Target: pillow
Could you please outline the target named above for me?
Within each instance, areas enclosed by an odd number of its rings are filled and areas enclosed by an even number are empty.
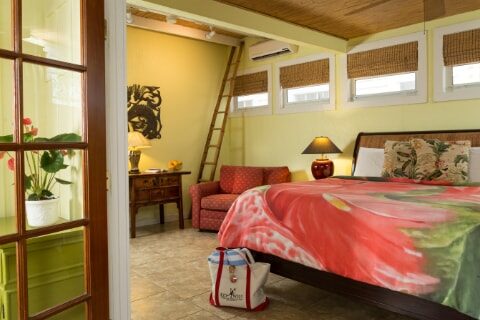
[[[474,147],[470,149],[470,154],[469,173],[469,181],[472,182],[480,182],[480,147]]]
[[[415,164],[415,156],[414,151],[410,143],[405,141],[391,141],[389,140],[385,142],[384,153],[384,162],[382,174],[383,177],[392,178],[412,178],[413,176]]]
[[[370,148],[360,147],[358,153],[353,176],[382,177],[382,171],[384,164],[384,149],[380,148]]]
[[[414,173],[414,179],[427,180],[440,180],[449,181],[455,183],[463,183],[468,181],[469,163],[470,141],[458,141],[452,142],[436,140],[413,139],[409,140],[416,155],[416,163]]]

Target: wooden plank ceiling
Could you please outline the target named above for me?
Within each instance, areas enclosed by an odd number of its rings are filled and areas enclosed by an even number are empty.
[[[222,3],[235,6],[252,11],[325,33],[346,39],[353,38],[413,24],[428,20],[444,17],[475,10],[480,9],[480,0],[332,0],[215,0]]]
[[[162,14],[142,10],[132,7],[129,8],[132,15],[144,18],[151,19],[163,22],[166,22],[166,16]],[[208,32],[210,31],[210,26],[197,22],[187,20],[179,18],[177,18],[176,24],[179,25]],[[229,31],[215,27],[213,27],[216,33],[235,38],[240,39],[244,38],[246,35],[235,32]]]

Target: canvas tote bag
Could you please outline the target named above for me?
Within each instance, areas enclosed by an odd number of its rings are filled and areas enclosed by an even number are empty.
[[[270,269],[270,264],[266,263],[255,262],[252,255],[248,249],[228,249],[219,247],[208,258],[209,265],[212,284],[212,291],[210,297],[210,303],[215,306],[226,306],[242,308],[249,310],[259,311],[265,309],[269,303],[268,299],[264,293],[263,288],[268,276]]]

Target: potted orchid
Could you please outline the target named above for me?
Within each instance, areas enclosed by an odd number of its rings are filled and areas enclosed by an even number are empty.
[[[53,189],[57,184],[68,185],[72,183],[57,177],[58,172],[69,167],[65,162],[65,156],[74,157],[74,150],[35,150],[31,151],[26,151],[24,156],[25,166],[25,173],[24,184],[26,195],[26,211],[27,221],[30,226],[36,227],[54,224],[58,220],[59,214],[59,198],[53,194]],[[74,133],[60,134],[51,138],[38,137],[38,128],[33,126],[30,118],[23,119],[24,132],[23,137],[25,142],[29,143],[42,142],[76,142],[81,141],[81,137]],[[7,158],[7,167],[13,172],[15,168],[15,160],[9,152],[0,152],[0,159]],[[9,143],[13,142],[13,135],[0,136],[0,143]]]

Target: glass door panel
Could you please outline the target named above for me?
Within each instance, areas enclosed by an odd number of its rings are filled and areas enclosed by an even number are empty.
[[[46,58],[79,64],[81,61],[81,54],[80,11],[81,0],[23,0],[22,3],[22,43],[24,53]]]
[[[10,137],[4,137],[7,135],[12,135],[13,133],[14,103],[14,95],[12,94],[14,91],[14,70],[13,61],[5,59],[0,59],[0,143],[5,143],[12,142]]]
[[[48,141],[51,142],[79,142],[83,133],[82,90],[82,83],[81,74],[77,72],[71,71],[28,63],[24,63],[23,93],[24,101],[24,119],[28,119],[32,126],[24,126],[24,142],[36,142],[30,138],[28,134],[33,128],[38,129],[34,132],[39,134],[37,137],[48,138],[53,138],[62,135],[61,140]],[[70,134],[68,137],[63,134]]]
[[[103,0],[0,0],[0,319],[69,319],[73,320],[88,319],[90,314],[101,320],[108,320],[108,281],[106,215],[106,182],[104,74],[104,35],[98,32],[104,28]],[[53,214],[51,220],[45,219],[48,212]],[[89,65],[83,63],[88,59]]]
[[[84,259],[84,232],[83,228],[78,228],[38,237],[32,238],[27,241],[28,300],[29,312],[30,316],[55,306],[82,295],[86,292],[84,268],[85,264]]]
[[[36,150],[24,152],[25,166],[25,188],[26,192],[25,197],[26,201],[25,205],[27,226],[28,229],[36,228],[78,220],[83,218],[84,206],[84,195],[83,188],[84,172],[83,168],[84,158],[84,154],[83,150],[65,149],[59,150]]]
[[[2,236],[16,233],[17,229],[16,220],[16,200],[15,177],[15,153],[12,151],[0,151],[0,228],[0,236]]]
[[[8,244],[0,245],[0,262],[2,274],[0,278],[0,299],[2,311],[1,319],[10,320],[17,319],[17,279],[16,262],[17,258],[16,253],[16,247],[15,243],[10,243]]]
[[[4,49],[11,50],[12,48],[12,19],[11,15],[12,9],[11,4],[11,0],[0,0],[0,49]]]
[[[79,305],[78,305],[59,314],[48,319],[51,320],[82,320],[87,319],[86,309],[86,305],[84,303]]]

